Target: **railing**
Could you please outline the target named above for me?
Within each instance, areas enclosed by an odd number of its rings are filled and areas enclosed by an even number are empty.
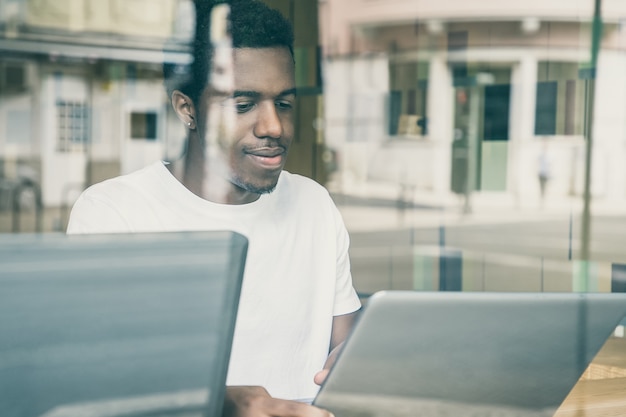
[[[582,291],[579,282],[583,265],[591,271],[584,287],[588,292],[626,292],[626,264],[604,261],[590,261],[585,266],[581,260],[559,259],[503,253],[481,252],[451,247],[431,246],[392,245],[351,248],[352,273],[355,287],[363,299],[379,290],[458,291],[545,292],[570,292]]]
[[[0,198],[6,202],[5,209],[10,210],[11,214],[11,230],[14,234],[20,232],[21,226],[21,213],[27,208],[23,206],[23,196],[25,192],[32,192],[34,199],[35,221],[35,232],[42,232],[42,227],[43,207],[41,194],[41,190],[38,184],[32,180],[27,178],[21,178],[17,179],[0,179]],[[0,209],[4,208],[0,204]]]

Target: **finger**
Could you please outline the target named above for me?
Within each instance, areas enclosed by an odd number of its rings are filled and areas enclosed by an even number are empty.
[[[325,380],[329,373],[329,369],[324,369],[315,374],[314,379],[315,384],[319,385],[321,386]]]
[[[342,342],[332,350],[329,354],[323,367],[323,369],[329,369],[333,366],[337,359],[339,355],[339,354],[343,348],[344,342]]]

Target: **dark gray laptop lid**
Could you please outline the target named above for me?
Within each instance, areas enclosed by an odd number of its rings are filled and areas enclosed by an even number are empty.
[[[218,415],[222,407],[226,375],[248,242],[243,236],[230,232],[175,233],[66,236],[62,235],[5,235],[0,238],[0,415],[4,417],[121,416],[177,415],[192,412],[201,415]]]
[[[561,403],[611,333],[626,314],[626,294],[406,292],[383,292],[375,295],[369,300],[344,349],[313,404],[335,411],[336,416],[353,415],[345,413],[345,408],[374,415],[378,407],[387,408],[387,415],[411,415],[417,411],[426,415],[466,415],[460,411],[476,406],[476,410],[498,409],[502,415],[551,415]],[[390,405],[408,410],[407,414],[393,413]]]

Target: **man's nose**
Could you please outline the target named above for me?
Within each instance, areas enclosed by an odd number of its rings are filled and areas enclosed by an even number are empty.
[[[258,118],[254,130],[255,136],[259,138],[272,138],[279,139],[282,135],[282,123],[274,103],[264,103],[259,106]]]

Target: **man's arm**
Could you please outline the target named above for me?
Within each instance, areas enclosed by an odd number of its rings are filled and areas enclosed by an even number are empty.
[[[255,386],[227,386],[223,417],[331,417],[332,413],[304,403],[273,398],[263,387]],[[333,317],[330,347],[330,353],[322,371],[318,372],[314,378],[315,383],[321,385],[335,361],[353,325],[354,321],[360,310],[355,312]]]
[[[333,317],[333,321],[332,328],[330,350],[331,352],[337,347],[344,342],[352,328],[355,320],[360,310],[350,313]]]
[[[314,382],[320,386],[326,378],[338,355],[341,350],[346,339],[353,326],[354,322],[360,311],[358,310],[344,315],[334,316],[333,320],[330,348],[330,352],[323,369],[314,376]]]

